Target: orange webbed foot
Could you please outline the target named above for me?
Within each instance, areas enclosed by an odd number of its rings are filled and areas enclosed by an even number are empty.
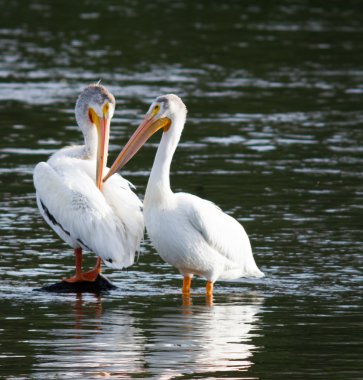
[[[82,282],[86,281],[91,282],[97,281],[96,280],[98,276],[101,272],[101,264],[102,260],[98,256],[97,261],[95,267],[91,270],[87,272],[81,272],[81,267],[78,262],[78,264],[76,267],[76,273],[73,277],[63,279],[63,281],[70,283]]]

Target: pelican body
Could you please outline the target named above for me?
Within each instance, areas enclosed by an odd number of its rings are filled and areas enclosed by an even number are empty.
[[[152,134],[161,129],[163,130],[162,137],[155,158],[147,186],[144,201],[144,217],[146,228],[152,243],[163,260],[177,268],[184,277],[182,292],[189,295],[192,275],[199,275],[205,277],[207,281],[206,292],[209,297],[213,292],[213,285],[216,280],[229,280],[241,277],[262,277],[263,273],[258,269],[253,256],[249,239],[242,225],[211,202],[185,192],[173,193],[170,187],[170,167],[173,155],[177,147],[185,123],[187,111],[185,105],[178,96],[171,94],[157,98],[152,104],[143,121],[132,136],[113,164],[104,181],[109,178],[126,164],[136,153]]]
[[[41,162],[36,165],[34,172],[34,181],[37,203],[41,214],[50,227],[73,249],[76,256],[76,275],[66,280],[70,282],[85,281],[94,281],[100,271],[100,258],[94,270],[86,273],[82,273],[82,250],[92,251],[105,262],[108,267],[119,268],[127,267],[133,264],[135,252],[138,248],[143,235],[144,226],[141,202],[131,189],[131,184],[119,175],[112,177],[109,182],[102,186],[102,179],[103,173],[108,171],[106,164],[110,122],[114,112],[115,100],[112,94],[104,87],[100,85],[89,85],[80,95],[77,101],[75,112],[78,124],[84,135],[85,144],[80,146],[69,146],[58,151],[49,158],[47,162]]]

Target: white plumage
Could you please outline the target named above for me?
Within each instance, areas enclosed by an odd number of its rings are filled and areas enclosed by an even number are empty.
[[[103,259],[109,267],[118,268],[128,267],[133,264],[134,254],[139,245],[143,233],[142,204],[136,195],[131,191],[129,183],[119,175],[113,177],[108,183],[103,186],[101,193],[95,184],[95,160],[84,160],[69,156],[69,148],[58,152],[46,162],[42,162],[37,165],[34,172],[34,183],[37,190],[37,203],[43,217],[65,242],[74,248],[81,247],[85,250],[94,252]],[[56,223],[50,219],[49,215],[53,216]],[[44,212],[46,206],[48,213]]]
[[[84,134],[85,140],[85,146],[76,146],[63,148],[51,156],[47,162],[40,162],[34,169],[34,182],[38,207],[44,219],[63,240],[75,249],[81,248],[95,253],[104,260],[107,266],[114,268],[121,268],[133,265],[135,252],[138,248],[143,235],[144,226],[142,211],[142,203],[130,188],[130,183],[119,175],[113,177],[103,186],[102,191],[96,186],[97,180],[97,175],[102,177],[102,173],[108,170],[105,166],[107,157],[107,153],[103,156],[98,152],[99,137],[96,130],[100,123],[94,120],[96,116],[93,113],[93,120],[89,120],[89,109],[93,109],[96,114],[102,116],[104,105],[108,104],[108,119],[112,118],[113,113],[114,97],[102,86],[88,86],[80,96],[76,108],[77,120]],[[103,163],[98,162],[101,155]],[[105,137],[108,141],[108,132]]]
[[[146,190],[144,201],[144,216],[146,228],[153,244],[160,255],[166,262],[178,268],[184,277],[183,293],[189,293],[190,279],[195,274],[203,276],[207,279],[207,294],[211,296],[214,282],[219,279],[235,279],[241,277],[262,277],[263,273],[258,268],[254,260],[248,236],[240,223],[230,216],[224,213],[213,203],[190,194],[184,193],[173,193],[170,188],[170,167],[172,158],[180,138],[186,118],[186,107],[179,97],[173,94],[158,97],[151,106],[143,121],[124,148],[112,166],[105,180],[126,164],[152,134],[158,130],[163,129],[162,137],[156,155]]]
[[[187,193],[175,193],[163,203],[157,203],[150,199],[144,202],[144,217],[147,230],[153,244],[163,260],[177,268],[185,276],[196,274],[203,276],[209,281],[214,282],[218,279],[228,280],[242,277],[261,277],[262,274],[256,266],[248,237],[244,229],[235,219],[224,213],[213,203]]]

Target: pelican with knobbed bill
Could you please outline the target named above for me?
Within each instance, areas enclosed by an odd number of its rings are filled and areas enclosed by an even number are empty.
[[[107,266],[119,269],[133,265],[135,253],[143,236],[144,226],[141,202],[131,189],[132,185],[119,175],[113,176],[108,183],[102,185],[102,177],[109,168],[106,167],[110,126],[115,107],[115,97],[103,86],[96,84],[87,86],[80,94],[76,104],[75,113],[77,122],[84,136],[84,145],[66,147],[56,152],[45,162],[41,162],[36,165],[34,172],[34,181],[37,203],[41,214],[50,227],[68,244],[73,248],[76,259],[76,275],[64,280],[70,282],[95,281],[101,270],[101,260],[105,262]],[[98,256],[96,266],[90,271],[82,272],[82,250],[91,251]]]
[[[150,107],[144,119],[114,162],[104,180],[111,179],[113,174],[124,166],[137,152],[146,141],[158,130],[164,131],[157,151],[148,182],[144,199],[144,217],[146,228],[152,243],[164,261],[176,267],[184,277],[183,282],[183,294],[190,295],[191,280],[194,274],[205,277],[207,281],[206,290],[207,297],[211,297],[213,293],[213,285],[216,280],[229,280],[241,277],[260,277],[264,276],[255,263],[249,239],[242,225],[233,218],[225,213],[213,203],[188,193],[173,193],[170,187],[170,165],[185,123],[187,112],[186,107],[180,98],[173,94],[157,97]]]

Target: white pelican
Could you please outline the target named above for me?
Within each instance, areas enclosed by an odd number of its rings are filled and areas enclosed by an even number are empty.
[[[232,217],[224,213],[213,203],[187,193],[173,193],[170,187],[170,167],[173,155],[179,142],[186,118],[187,110],[181,99],[174,94],[157,97],[150,107],[143,121],[134,133],[111,167],[104,181],[121,168],[133,157],[150,136],[160,129],[164,129],[156,155],[147,186],[144,201],[144,218],[146,227],[152,243],[164,261],[176,267],[184,277],[183,284],[183,294],[188,295],[190,291],[191,280],[194,274],[205,277],[207,281],[206,290],[207,297],[211,297],[213,293],[213,284],[217,279],[226,280],[242,277],[262,277],[263,273],[258,268],[254,260],[248,236],[242,226]]]
[[[115,176],[102,188],[102,179],[104,171],[108,171],[106,167],[110,122],[114,113],[115,103],[114,96],[103,86],[97,84],[86,87],[80,95],[76,104],[75,113],[77,122],[83,133],[85,145],[65,147],[54,154],[47,161],[37,164],[34,171],[34,182],[38,207],[44,219],[61,238],[73,248],[76,259],[76,274],[65,281],[69,282],[88,281],[94,281],[101,270],[101,257],[108,266],[114,268],[123,268],[133,264],[135,252],[138,248],[143,235],[144,225],[142,211],[142,203],[130,188],[131,184],[120,176]],[[94,269],[88,272],[82,272],[82,250],[93,251],[98,256],[97,263]]]

